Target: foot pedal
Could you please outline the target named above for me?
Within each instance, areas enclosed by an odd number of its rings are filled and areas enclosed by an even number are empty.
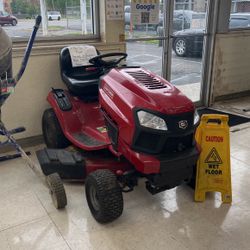
[[[102,146],[106,145],[106,143],[95,139],[95,138],[89,136],[83,133],[74,133],[73,136],[76,140],[85,145],[89,147],[95,147]]]
[[[83,179],[86,175],[84,158],[82,156],[79,152],[70,152],[66,150],[54,149],[49,149],[45,148],[36,152],[37,157],[44,175],[48,176],[49,175],[56,172],[60,175],[61,178],[66,179]]]

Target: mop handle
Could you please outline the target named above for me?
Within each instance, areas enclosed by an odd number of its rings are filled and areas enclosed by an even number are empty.
[[[15,83],[17,83],[21,78],[26,68],[29,58],[36,35],[37,31],[38,30],[42,19],[40,15],[39,14],[36,18],[36,22],[34,28],[33,26],[33,31],[31,35],[27,46],[26,49],[23,60],[21,66],[21,67],[15,78]]]

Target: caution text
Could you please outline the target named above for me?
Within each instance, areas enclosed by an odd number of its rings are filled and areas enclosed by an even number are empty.
[[[221,136],[206,136],[206,141],[209,142],[220,142],[218,143],[223,142],[223,137]]]

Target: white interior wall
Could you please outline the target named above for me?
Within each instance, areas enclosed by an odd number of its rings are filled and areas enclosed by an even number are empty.
[[[249,29],[244,31],[238,31],[221,34],[216,34],[215,50],[213,67],[212,78],[212,85],[213,101],[220,99],[224,97],[233,96],[243,92],[250,91],[250,71],[249,67],[250,57],[250,33]]]

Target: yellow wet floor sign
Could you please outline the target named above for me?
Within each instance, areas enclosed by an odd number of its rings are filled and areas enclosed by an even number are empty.
[[[229,136],[228,115],[208,114],[202,116],[200,125],[197,129],[195,137],[197,142],[201,148],[201,153],[199,159],[197,163],[196,184],[195,193],[195,201],[204,201],[206,192],[214,191],[215,192],[221,192],[222,202],[228,203],[232,203],[231,175],[230,164],[230,145]]]

